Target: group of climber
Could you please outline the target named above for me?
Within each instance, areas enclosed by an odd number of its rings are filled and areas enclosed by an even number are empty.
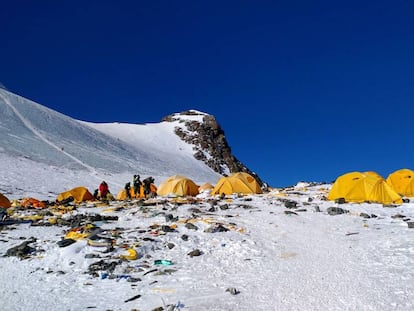
[[[155,181],[153,177],[151,176],[147,178],[142,181],[140,179],[140,175],[134,175],[133,177],[132,186],[132,190],[131,187],[131,182],[126,183],[124,188],[126,193],[126,198],[128,199],[144,197],[145,198],[150,198],[156,196],[156,192],[152,191],[151,186],[154,182]]]
[[[154,185],[153,186],[155,179],[151,176],[141,181],[140,179],[140,175],[134,175],[131,188],[131,182],[126,183],[124,188],[126,196],[126,199],[139,198],[152,198],[156,197],[156,189]],[[105,181],[102,181],[99,186],[99,188],[95,190],[93,195],[96,200],[105,201],[109,201],[114,199],[114,197],[110,191],[108,185]]]

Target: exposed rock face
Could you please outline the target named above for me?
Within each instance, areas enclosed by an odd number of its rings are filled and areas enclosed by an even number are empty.
[[[245,172],[255,177],[259,184],[263,187],[264,183],[257,174],[253,172],[242,163],[231,153],[231,149],[226,140],[225,135],[223,130],[217,122],[214,116],[193,110],[178,113],[164,117],[162,121],[166,121],[170,122],[179,121],[180,126],[175,127],[175,133],[184,141],[193,145],[194,153],[195,158],[204,162],[216,172],[223,175],[227,175],[238,172]]]

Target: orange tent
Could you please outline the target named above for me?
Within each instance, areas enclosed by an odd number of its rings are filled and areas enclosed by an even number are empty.
[[[47,206],[47,204],[46,203],[41,201],[34,198],[24,198],[22,201],[21,206],[28,208],[28,207],[32,207],[38,209],[46,208]]]
[[[7,208],[11,207],[11,203],[7,197],[0,193],[0,207]]]

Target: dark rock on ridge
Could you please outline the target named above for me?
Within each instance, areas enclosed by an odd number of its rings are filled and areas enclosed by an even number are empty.
[[[253,176],[262,187],[265,185],[259,176],[248,168],[233,155],[230,147],[227,141],[223,130],[216,120],[214,116],[193,110],[189,110],[177,114],[173,114],[165,117],[161,120],[169,122],[178,121],[184,123],[185,130],[181,127],[175,127],[175,133],[184,141],[193,145],[194,153],[195,158],[205,163],[217,173],[224,175],[229,171],[230,173],[245,172]],[[179,116],[202,116],[202,122],[195,120],[188,120]]]

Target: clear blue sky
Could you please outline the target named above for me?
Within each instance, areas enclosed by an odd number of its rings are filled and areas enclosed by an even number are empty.
[[[414,169],[413,115],[414,109],[414,2],[398,0],[388,1],[185,1],[97,1],[16,1],[4,1],[0,10],[1,58],[0,81],[12,91],[74,118],[95,122],[121,122],[134,123],[159,122],[165,115],[190,109],[196,109],[214,115],[223,128],[234,155],[271,185],[277,187],[288,186],[300,181],[331,181],[345,172],[372,170],[386,176],[393,171],[405,167]]]

